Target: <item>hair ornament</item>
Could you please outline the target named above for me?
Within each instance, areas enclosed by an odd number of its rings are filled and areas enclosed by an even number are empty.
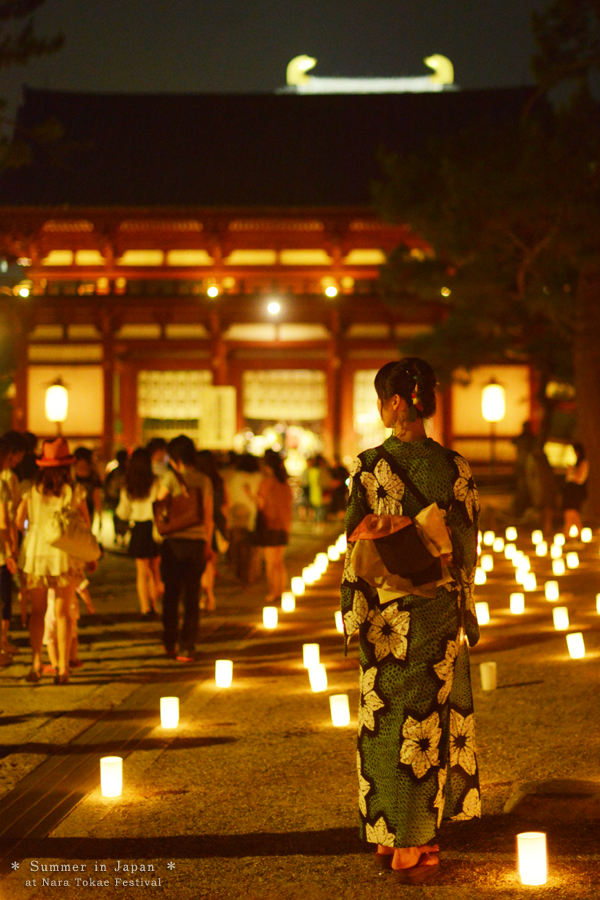
[[[417,411],[423,414],[423,409],[420,396],[420,391],[418,381],[418,375],[413,375],[414,383],[414,387],[411,393],[412,405],[409,409],[409,421],[415,421],[417,417]]]

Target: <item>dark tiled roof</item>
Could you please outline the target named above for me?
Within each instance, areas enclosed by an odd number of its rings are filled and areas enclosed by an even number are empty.
[[[485,119],[515,120],[532,88],[521,88],[417,94],[299,96],[295,95],[207,95],[89,94],[25,88],[25,99],[17,121],[21,135],[54,117],[61,123],[66,151],[58,164],[44,148],[32,144],[33,164],[5,172],[0,179],[0,201],[7,205],[46,206],[131,206],[274,207],[361,206],[370,204],[369,181],[379,175],[376,153],[380,146],[399,151],[415,149],[424,139],[447,134]]]

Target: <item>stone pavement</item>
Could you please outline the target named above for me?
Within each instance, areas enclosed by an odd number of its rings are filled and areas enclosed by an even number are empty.
[[[67,687],[26,684],[27,657],[0,672],[0,847],[5,873],[0,889],[1,900],[90,897],[93,891],[111,899],[159,892],[170,898],[280,900],[409,896],[419,889],[399,886],[372,870],[367,849],[358,842],[355,737],[358,678],[356,646],[345,660],[334,622],[342,564],[332,564],[324,578],[309,589],[294,613],[280,614],[280,628],[269,633],[260,624],[265,584],[241,588],[224,569],[218,586],[219,612],[203,620],[199,662],[187,666],[162,657],[159,624],[138,622],[132,561],[110,552],[91,584],[97,615],[81,619],[81,655],[85,664]],[[492,617],[472,658],[484,810],[482,821],[449,823],[442,829],[443,873],[438,885],[423,889],[439,898],[520,897],[539,889],[548,897],[600,897],[599,825],[600,741],[598,702],[600,623],[595,597],[600,590],[599,535],[579,551],[582,565],[559,579],[562,598],[554,605],[545,600],[542,589],[527,594],[524,615],[511,615],[507,597],[516,590],[511,563],[495,553],[495,567],[475,599],[488,601]],[[544,888],[522,888],[515,870],[515,834],[533,829],[548,832],[550,877]],[[326,534],[314,534],[309,526],[296,524],[287,560],[292,576],[341,529],[328,525]],[[106,753],[124,756],[124,788],[121,798],[107,800],[100,795],[98,761]],[[328,674],[328,690],[313,694],[302,662],[301,647],[305,641],[318,641]],[[585,633],[586,658],[570,660],[564,634],[553,631],[552,609],[556,605],[569,606],[571,629]],[[161,729],[158,716],[159,696],[169,693],[181,697],[181,724],[175,733]],[[350,694],[352,727],[332,728],[327,696],[338,691]],[[230,689],[215,688],[214,659],[234,659],[234,683]],[[483,659],[498,663],[498,690],[482,692],[477,667]],[[530,553],[540,586],[550,577],[550,560],[535,558],[528,535],[518,545]],[[26,645],[25,632],[16,632],[19,643]]]

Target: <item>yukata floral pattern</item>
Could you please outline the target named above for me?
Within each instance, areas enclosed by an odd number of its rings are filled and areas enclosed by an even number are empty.
[[[433,599],[411,594],[380,603],[377,591],[356,574],[351,562],[353,545],[348,546],[341,596],[346,645],[358,631],[361,668],[357,766],[359,786],[360,833],[363,840],[392,847],[420,846],[433,841],[444,818],[469,819],[480,815],[480,799],[468,650],[479,638],[473,599],[479,505],[477,492],[467,460],[431,440],[404,443],[392,437],[379,447],[361,453],[350,468],[352,480],[346,523],[347,537],[369,513],[413,516],[434,500],[445,513],[453,544],[452,583],[438,588]]]

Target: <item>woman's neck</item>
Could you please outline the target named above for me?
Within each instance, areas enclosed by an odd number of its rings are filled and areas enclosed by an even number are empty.
[[[398,419],[394,426],[394,436],[399,440],[403,442],[408,442],[423,441],[427,439],[427,435],[424,426],[424,420],[418,416],[413,422],[406,416]]]

